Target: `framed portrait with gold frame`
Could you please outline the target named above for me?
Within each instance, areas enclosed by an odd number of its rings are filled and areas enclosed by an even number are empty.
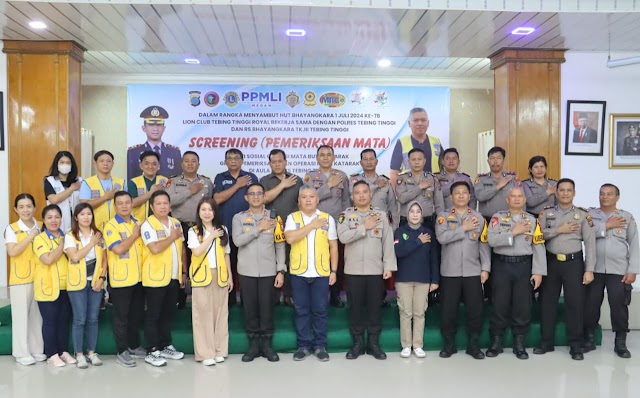
[[[609,125],[610,129],[609,164],[609,168],[640,168],[640,114],[610,114],[610,121]]]

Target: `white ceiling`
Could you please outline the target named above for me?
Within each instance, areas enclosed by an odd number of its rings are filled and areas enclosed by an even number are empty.
[[[486,78],[491,76],[487,56],[502,47],[565,48],[574,51],[611,51],[640,52],[640,12],[520,12],[506,6],[520,5],[520,9],[554,9],[615,11],[636,9],[636,1],[575,1],[563,0],[477,1],[446,0],[449,9],[422,9],[429,6],[445,5],[445,1],[375,0],[328,1],[313,2],[314,6],[272,5],[258,5],[263,0],[228,1],[178,0],[139,4],[132,1],[104,1],[52,2],[7,1],[0,3],[0,25],[3,39],[22,40],[74,40],[88,49],[82,72],[92,74],[116,74],[279,75],[294,76],[336,74],[344,76],[381,76],[392,74],[403,77],[466,78]],[[304,27],[308,33],[305,38],[288,38],[283,34],[287,27]],[[509,31],[523,25],[536,27],[537,31],[529,36],[512,36]],[[45,31],[31,30],[26,23],[38,19],[49,25]],[[391,59],[392,67],[386,70],[377,69],[377,60],[383,57]],[[485,6],[480,10],[451,9],[468,4]],[[186,56],[201,59],[201,65],[185,65]],[[329,3],[353,7],[316,6]],[[287,4],[304,3],[291,0]]]

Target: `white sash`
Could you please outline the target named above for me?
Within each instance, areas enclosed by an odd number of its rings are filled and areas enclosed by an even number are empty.
[[[72,224],[72,219],[71,219],[75,206],[80,203],[80,190],[76,190],[65,200],[57,204],[60,208],[62,212],[62,224],[61,228],[64,233],[70,232]],[[56,177],[52,176],[48,176],[46,179],[51,185],[56,193],[57,194],[64,191],[65,189],[60,180]],[[82,177],[78,176],[76,180],[82,182]],[[47,205],[51,204],[47,199]]]

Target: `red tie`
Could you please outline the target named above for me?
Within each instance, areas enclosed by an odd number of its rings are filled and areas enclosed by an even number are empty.
[[[582,142],[583,142],[584,135],[585,131],[585,129],[581,129],[580,135],[579,137],[579,141]]]

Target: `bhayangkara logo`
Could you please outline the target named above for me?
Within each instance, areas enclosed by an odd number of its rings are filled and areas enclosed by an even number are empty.
[[[201,102],[200,99],[201,92],[199,91],[194,91],[189,91],[190,101],[190,105],[194,107],[195,107],[199,106]]]
[[[321,95],[319,99],[319,103],[326,107],[333,108],[337,108],[343,106],[346,102],[346,98],[343,94],[336,92],[328,92],[330,93],[325,93]]]

